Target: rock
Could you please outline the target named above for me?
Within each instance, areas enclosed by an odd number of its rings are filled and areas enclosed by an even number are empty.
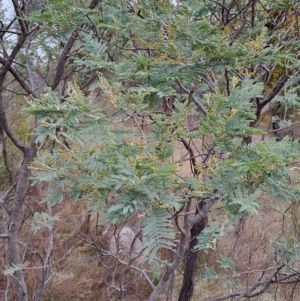
[[[123,227],[121,230],[117,231],[110,241],[110,248],[112,253],[115,254],[125,254],[129,255],[130,259],[134,259],[138,257],[140,254],[142,249],[142,245],[141,241],[138,237],[137,238],[135,233],[131,228],[127,227]]]

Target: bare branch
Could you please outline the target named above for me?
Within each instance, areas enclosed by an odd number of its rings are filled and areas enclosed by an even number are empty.
[[[271,89],[266,95],[263,100],[259,103],[259,106],[260,110],[267,104],[281,91],[288,80],[289,79],[289,75],[285,74],[280,77]]]
[[[269,277],[264,281],[259,281],[251,286],[249,289],[239,295],[234,301],[237,301],[241,299],[246,296],[246,297],[251,298],[251,294],[250,296],[249,294],[251,293],[258,287],[265,284],[266,285],[264,289],[259,292],[259,294],[261,294],[269,287],[271,283],[270,283],[272,279],[278,272],[278,271],[284,267],[284,264],[282,264],[275,268],[277,269],[272,273],[270,277]],[[257,294],[253,295],[252,295],[253,297],[259,295]]]
[[[196,168],[197,163],[196,162],[195,156],[193,150],[190,145],[185,138],[181,138],[181,141],[188,152],[189,154],[189,158],[190,162],[191,170],[192,171],[194,175],[198,175],[199,173]]]
[[[281,269],[286,265],[282,264],[279,265],[271,268],[276,270],[265,280],[263,281],[258,281],[255,283],[249,288],[242,292],[239,292],[230,294],[212,299],[209,301],[220,301],[235,297],[237,297],[233,300],[236,301],[243,299],[241,298],[252,298],[264,293],[271,283],[278,283],[276,279],[276,282],[272,280],[279,271]],[[265,287],[259,291],[253,294],[250,294],[261,285],[265,285]],[[269,268],[265,270],[264,269],[263,273],[267,270],[271,269]]]
[[[6,234],[1,234],[0,232],[0,238],[5,238],[9,239],[10,237],[10,235],[5,233]]]
[[[25,21],[23,21],[22,16],[23,18],[23,14],[20,8],[19,4],[17,0],[12,0],[12,1],[17,18],[18,16],[18,21],[20,26],[23,33],[24,34],[28,33],[27,32],[27,25]]]
[[[202,104],[197,98],[195,95],[195,88],[191,90],[188,90],[188,89],[184,87],[182,83],[178,82],[178,83],[183,90],[189,95],[189,99],[193,101],[200,110],[205,116],[207,113],[207,112],[205,108]]]
[[[3,105],[1,99],[0,100],[0,123],[2,126],[2,127],[6,134],[17,148],[21,150],[24,154],[26,152],[27,148],[20,140],[19,141],[10,130],[7,123],[6,114],[3,108]],[[2,93],[0,93],[0,98],[2,98]]]

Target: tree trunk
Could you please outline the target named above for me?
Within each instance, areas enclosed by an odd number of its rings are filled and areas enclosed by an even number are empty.
[[[18,177],[18,181],[16,186],[16,190],[13,204],[11,212],[10,211],[8,232],[9,236],[7,255],[8,263],[9,267],[16,266],[23,264],[20,257],[19,246],[18,247],[19,241],[19,231],[21,223],[21,217],[23,202],[29,183],[28,179],[29,177],[30,171],[27,166],[32,162],[34,157],[35,157],[36,151],[35,143],[32,141],[30,147],[26,148],[24,155],[24,160],[21,167]],[[16,287],[17,299],[19,301],[28,301],[28,294],[23,271],[20,269],[13,273]]]
[[[181,289],[178,301],[190,301],[192,298],[194,290],[195,278],[198,266],[198,261],[199,251],[194,252],[193,249],[196,245],[197,241],[196,237],[200,234],[207,225],[207,216],[201,220],[201,221],[197,223],[192,227],[190,232],[191,236],[189,246],[187,252],[185,264],[184,275]],[[197,215],[197,210],[196,213]]]
[[[217,197],[216,199],[212,199],[208,201],[204,204],[198,204],[198,208],[201,208],[199,213],[197,209],[195,216],[191,218],[187,215],[185,215],[184,220],[184,226],[181,232],[181,236],[178,248],[174,256],[173,262],[167,266],[161,279],[158,284],[153,290],[150,296],[148,301],[156,301],[159,297],[161,293],[165,290],[170,279],[170,278],[181,263],[184,257],[185,252],[187,248],[188,240],[188,233],[194,226],[202,223],[202,220],[207,220],[207,214],[211,209],[218,201]],[[190,212],[191,201],[190,199],[187,203],[185,212]]]

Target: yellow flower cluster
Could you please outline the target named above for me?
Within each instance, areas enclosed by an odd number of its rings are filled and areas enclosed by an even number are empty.
[[[105,77],[99,72],[98,71],[99,82],[100,80],[99,87],[100,87],[105,98],[106,98],[112,103],[113,107],[117,108],[119,102],[122,97],[122,94],[120,93],[110,85]]]
[[[252,57],[257,55],[262,51],[263,47],[263,45],[267,31],[268,30],[265,26],[262,30],[261,34],[254,40],[246,43],[245,44],[246,47],[251,50],[249,55]]]

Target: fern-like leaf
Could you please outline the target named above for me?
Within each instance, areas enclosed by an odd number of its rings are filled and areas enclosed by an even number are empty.
[[[175,233],[172,226],[169,213],[163,209],[157,208],[147,214],[144,220],[143,225],[143,240],[144,254],[150,256],[150,262],[151,262],[160,248],[166,248],[172,250],[175,246],[173,241],[175,237]]]

